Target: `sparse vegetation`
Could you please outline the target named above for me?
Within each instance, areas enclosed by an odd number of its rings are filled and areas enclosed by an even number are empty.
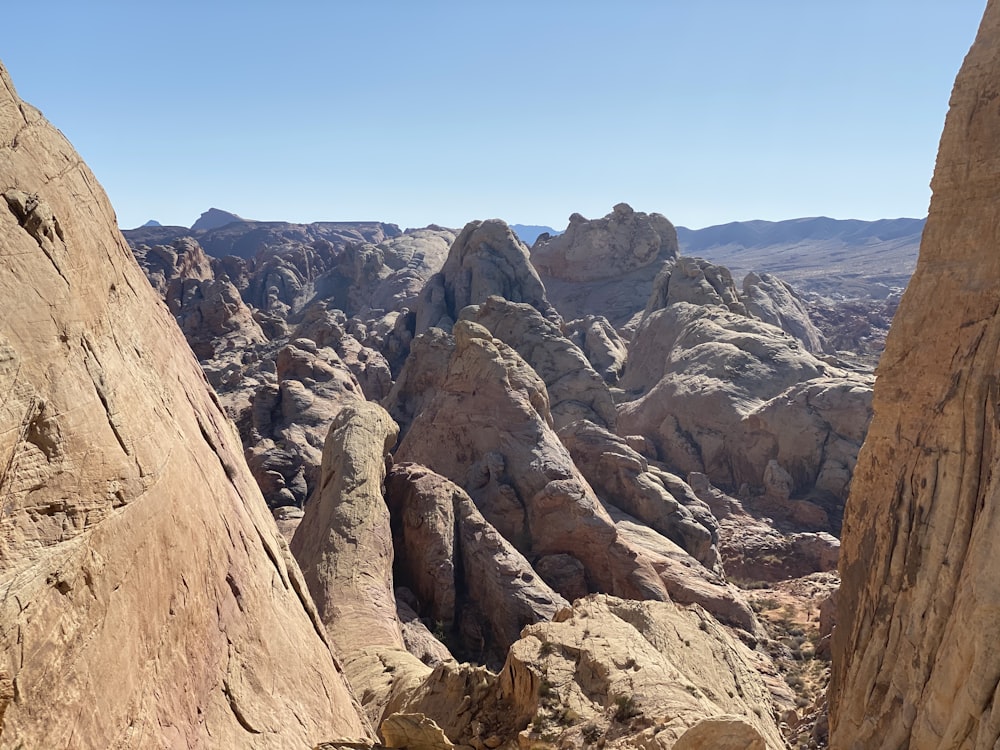
[[[589,744],[595,744],[601,736],[601,730],[597,725],[590,723],[585,726],[582,730],[582,736],[585,742]]]
[[[641,709],[633,696],[620,695],[616,697],[614,701],[615,709],[613,717],[617,722],[624,722],[641,715]]]

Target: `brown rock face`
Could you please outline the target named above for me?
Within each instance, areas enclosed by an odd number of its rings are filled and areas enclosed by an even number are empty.
[[[493,335],[514,349],[544,381],[548,395],[554,426],[558,429],[576,420],[585,419],[613,430],[616,419],[616,409],[609,390],[603,378],[591,366],[582,350],[565,337],[558,326],[545,318],[530,305],[514,303],[492,295],[482,304],[466,308],[461,315],[462,319],[472,320],[490,330]]]
[[[398,428],[386,412],[376,404],[362,401],[345,406],[333,421],[324,447],[321,480],[290,543],[329,636],[344,660],[345,673],[373,724],[378,727],[395,697],[410,690],[431,671],[406,649],[397,613],[392,574],[393,554],[389,512],[382,495],[388,451],[395,442]]]
[[[242,450],[177,327],[144,278],[115,225],[115,217],[100,186],[65,139],[16,94],[6,72],[0,69],[0,388],[0,592],[0,747],[193,747],[309,748],[326,738],[369,734],[330,651],[299,571],[278,534],[242,458]]]
[[[597,313],[607,318],[613,326],[622,326],[643,309],[660,267],[676,258],[678,253],[677,233],[673,225],[661,214],[636,212],[625,203],[615,206],[610,214],[600,219],[588,220],[578,214],[573,214],[564,233],[555,237],[542,234],[532,247],[531,258],[546,288],[549,298],[566,320],[572,320]]]
[[[468,305],[482,303],[493,294],[511,301],[529,304],[551,320],[559,322],[559,315],[547,300],[544,287],[528,258],[528,250],[503,220],[471,221],[457,237],[451,247],[441,271],[431,276],[421,292],[417,306],[416,333],[422,333],[432,326],[449,330],[463,308]]]
[[[997,159],[1000,130],[1000,3],[990,0],[976,40],[956,80],[932,184],[933,197],[916,270],[890,332],[875,389],[875,416],[859,461],[845,518],[831,700],[831,748],[994,748],[1000,737],[995,699],[1000,668],[1000,652],[995,635],[1000,603],[996,543],[1000,521],[1000,471],[997,375],[1000,344],[1000,222],[1000,166]]]
[[[502,665],[508,649],[525,625],[550,619],[568,603],[540,578],[526,559],[486,521],[465,492],[452,482],[417,464],[395,465],[386,480],[386,498],[393,517],[394,546],[397,551],[395,585],[407,585],[415,592],[430,619],[451,634],[451,640],[461,646],[460,654],[497,666]]]

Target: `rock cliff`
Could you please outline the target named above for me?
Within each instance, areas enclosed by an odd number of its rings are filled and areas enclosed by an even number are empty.
[[[932,183],[933,195],[917,268],[891,328],[875,389],[875,415],[858,466],[845,518],[837,628],[834,633],[834,678],[831,693],[832,748],[993,748],[1000,740],[996,703],[1000,656],[994,636],[1000,599],[996,546],[1000,490],[997,370],[1000,345],[1000,223],[996,220],[1000,193],[1000,109],[1000,2],[989,0],[977,38],[956,79]]]
[[[278,533],[243,459],[240,443],[173,320],[143,276],[120,233],[105,194],[67,141],[32,108],[19,100],[5,71],[0,67],[0,387],[0,711],[0,747],[202,747],[311,748],[322,739],[370,735],[335,660],[300,573]]]

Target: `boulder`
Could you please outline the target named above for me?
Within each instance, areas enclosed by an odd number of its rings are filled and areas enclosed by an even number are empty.
[[[627,345],[606,318],[602,316],[589,315],[569,322],[565,326],[566,336],[583,351],[591,365],[604,379],[610,385],[616,384],[624,372],[627,355]]]
[[[744,278],[742,286],[742,300],[749,314],[763,321],[779,327],[797,339],[806,350],[814,354],[820,354],[826,350],[826,343],[822,334],[812,321],[805,303],[788,284],[772,274],[751,272]]]
[[[711,263],[703,259],[680,256],[674,263],[665,265],[656,277],[653,289],[647,301],[644,318],[657,310],[679,302],[684,302],[701,306],[707,305],[724,307],[732,312],[747,316],[747,310],[728,268]]]
[[[756,668],[757,656],[696,606],[688,608],[665,602],[624,601],[594,594],[561,611],[553,622],[528,626],[513,648],[499,680],[501,695],[509,701],[512,712],[532,722],[519,736],[523,745],[543,741],[555,747],[582,747],[603,742],[610,747],[671,748],[696,727],[713,718],[717,723],[712,734],[721,747],[745,747],[735,743],[746,738],[761,744],[746,746],[779,749],[785,745],[773,718],[770,695]],[[688,740],[706,733],[707,726]]]

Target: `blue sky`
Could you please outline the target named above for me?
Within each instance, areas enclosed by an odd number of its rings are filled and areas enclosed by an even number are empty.
[[[433,222],[456,227],[478,217],[563,227],[571,212],[600,217],[620,200],[692,228],[753,218],[774,220],[813,215],[867,219],[925,215],[929,199],[929,182],[953,79],[975,34],[986,0],[845,0],[838,2],[724,0],[639,2],[294,2],[50,2],[10,3],[0,27],[0,55],[19,91],[69,137],[107,190],[125,229],[148,219],[187,226],[212,205],[252,218],[296,221],[377,219],[415,227]]]

